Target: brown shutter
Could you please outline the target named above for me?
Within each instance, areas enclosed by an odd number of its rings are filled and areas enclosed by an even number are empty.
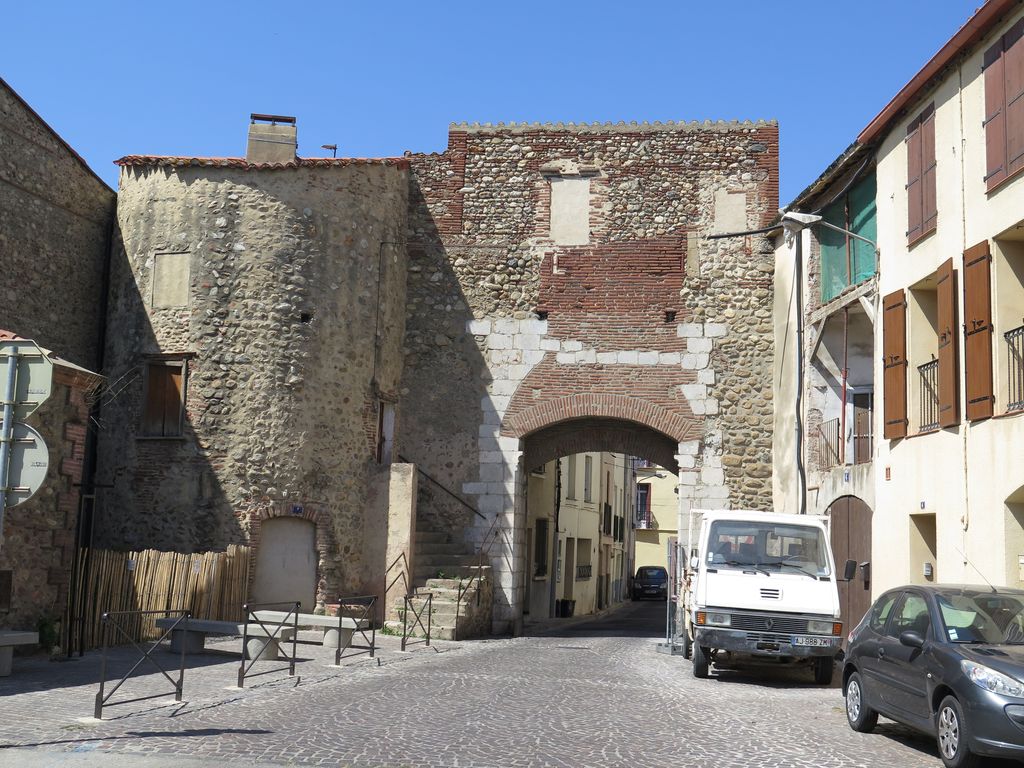
[[[163,434],[164,406],[166,377],[164,375],[164,365],[149,365],[147,369],[145,398],[143,415],[142,434],[150,436],[158,436]]]
[[[1024,28],[1024,18],[1007,32],[1003,39],[1003,71],[1005,108],[1006,156],[1007,176],[1011,175],[1024,168],[1024,43],[1021,39]]]
[[[181,430],[183,387],[183,369],[169,366],[164,366],[166,385],[165,383],[163,410],[163,430],[162,434],[166,436],[179,435]]]
[[[935,230],[937,223],[935,134],[935,122],[934,105],[930,105],[922,116],[922,122],[919,132],[921,136],[922,170],[922,188],[921,192],[922,202],[922,216],[921,235],[925,234]]]
[[[884,376],[883,399],[884,436],[887,440],[905,437],[907,432],[906,345],[906,303],[904,290],[900,290],[883,297],[883,354]]]
[[[1007,178],[1006,161],[1005,102],[1004,63],[1002,53],[1002,39],[985,52],[984,58],[985,122],[987,169],[985,180],[989,191]]]
[[[917,240],[922,234],[923,200],[922,191],[922,162],[921,143],[922,135],[919,117],[908,126],[908,132],[906,143],[908,172],[907,179],[908,226],[907,235],[909,243]]]
[[[966,416],[969,421],[993,416],[992,343],[991,297],[990,288],[990,249],[987,241],[965,250],[963,275],[964,287],[964,308]]]
[[[958,338],[956,272],[953,268],[953,261],[951,257],[939,267],[937,275],[938,353],[938,381],[939,423],[940,427],[956,426],[959,422],[958,397]]]

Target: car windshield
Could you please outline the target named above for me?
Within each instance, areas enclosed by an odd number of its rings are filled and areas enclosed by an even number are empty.
[[[719,568],[731,568],[769,573],[802,573],[812,577],[826,577],[832,574],[823,531],[819,527],[754,521],[719,520],[712,523],[706,557],[707,564]]]
[[[946,637],[953,643],[1024,644],[1024,596],[994,593],[938,595],[937,600],[944,626]]]
[[[667,573],[663,569],[657,568],[642,568],[638,570],[637,579],[652,581],[667,581]]]

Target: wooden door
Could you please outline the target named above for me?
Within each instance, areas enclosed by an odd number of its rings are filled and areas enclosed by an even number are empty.
[[[873,393],[867,392],[853,394],[853,414],[854,430],[853,434],[854,446],[854,464],[869,463],[872,459],[873,440],[872,425]]]
[[[837,568],[841,571],[848,559],[854,560],[860,565],[868,562],[868,568],[858,567],[857,573],[851,582],[838,582],[841,612],[845,633],[858,623],[871,605],[870,565],[871,555],[871,525],[872,511],[864,501],[852,495],[839,498],[829,507],[828,512],[831,522],[831,542]]]

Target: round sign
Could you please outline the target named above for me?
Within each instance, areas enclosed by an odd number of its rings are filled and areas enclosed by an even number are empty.
[[[0,400],[4,397],[9,378],[9,367],[13,355],[17,369],[13,397],[14,421],[23,421],[51,395],[53,363],[47,356],[33,341],[21,339],[0,341]]]
[[[11,445],[7,485],[9,489],[6,498],[8,507],[14,507],[32,497],[44,482],[49,464],[49,455],[47,447],[41,435],[33,428],[23,423],[14,423],[13,428],[13,441]]]

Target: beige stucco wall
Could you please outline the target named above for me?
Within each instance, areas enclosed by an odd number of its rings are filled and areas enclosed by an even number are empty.
[[[677,535],[678,511],[679,506],[677,490],[678,477],[660,467],[637,468],[637,484],[650,484],[651,529],[636,529],[635,557],[634,574],[637,567],[648,565],[656,565],[667,566],[667,548],[668,540]]]
[[[941,582],[980,582],[983,576],[993,583],[1020,586],[1016,555],[1024,553],[1024,542],[1005,502],[1024,485],[1024,414],[999,418],[1006,397],[997,395],[997,418],[915,436],[917,372],[912,364],[908,371],[911,438],[895,441],[878,440],[874,526],[874,594],[898,583],[922,579],[922,553],[911,515],[934,512],[937,544],[936,579]],[[1016,178],[990,194],[985,189],[984,82],[981,70],[983,51],[1022,14],[1018,13],[979,44],[974,52],[918,101],[884,139],[878,151],[878,234],[881,248],[880,295],[917,284],[952,255],[962,289],[962,253],[967,247],[998,236],[1023,220],[1024,178]],[[906,243],[907,206],[905,128],[932,101],[935,105],[938,230],[909,249]],[[1004,345],[999,324],[1024,317],[1020,291],[1004,292],[998,282],[1012,279],[1000,267],[995,246],[993,307],[998,321],[993,343],[997,361]],[[909,312],[909,346],[912,356],[926,330]],[[963,335],[959,333],[961,372],[960,412],[963,416]],[[994,382],[997,393],[1005,386],[1005,367],[998,367]],[[882,432],[882,410],[876,409],[876,433]],[[876,365],[876,391],[881,392],[881,369]],[[876,330],[876,348],[881,349],[881,324]],[[962,324],[963,308],[961,292],[959,311]]]

